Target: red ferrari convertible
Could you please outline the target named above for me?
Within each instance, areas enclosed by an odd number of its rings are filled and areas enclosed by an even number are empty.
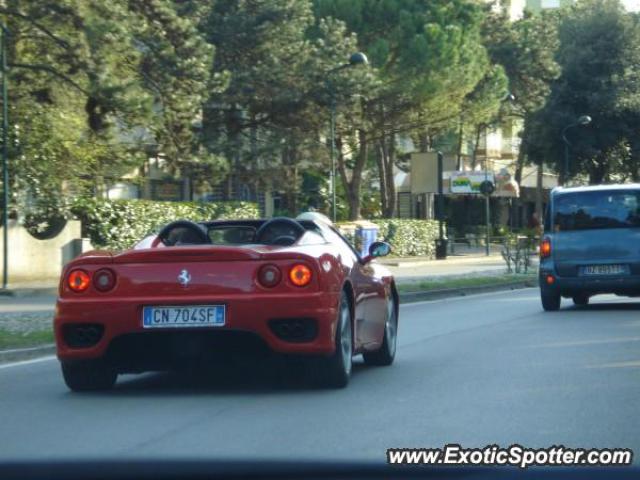
[[[215,360],[259,350],[313,363],[313,374],[326,387],[344,387],[350,379],[353,355],[363,354],[365,362],[372,365],[389,365],[394,361],[398,320],[398,296],[393,278],[389,271],[371,260],[389,254],[390,246],[382,242],[372,243],[368,256],[362,258],[336,228],[312,214],[303,214],[299,219],[277,218],[266,220],[219,221],[199,223],[181,220],[171,223],[130,250],[119,253],[104,251],[88,252],[70,262],[63,271],[54,322],[58,356],[66,384],[74,391],[106,389],[114,385],[118,374],[173,369],[198,361]]]

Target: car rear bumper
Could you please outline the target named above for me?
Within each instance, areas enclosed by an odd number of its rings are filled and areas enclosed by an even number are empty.
[[[323,292],[301,293],[295,296],[275,294],[249,298],[245,295],[228,295],[224,298],[195,296],[157,299],[147,298],[98,299],[58,298],[54,323],[58,359],[66,361],[101,358],[117,354],[123,344],[129,345],[128,352],[139,350],[141,355],[146,351],[154,350],[161,354],[164,347],[168,350],[175,348],[187,350],[196,343],[206,352],[210,345],[212,350],[222,351],[224,346],[234,346],[230,350],[236,351],[239,346],[236,341],[243,338],[256,340],[273,352],[297,354],[331,354],[334,350],[334,336],[339,295]],[[220,327],[145,329],[142,325],[142,310],[145,305],[202,305],[223,303],[226,307],[225,325]],[[303,327],[311,325],[311,332],[301,338],[287,338],[277,326],[287,321],[302,322]]]
[[[570,277],[563,277],[559,276],[552,270],[540,269],[540,285],[544,285],[545,288],[557,291],[564,296],[572,296],[578,294],[585,294],[592,295],[608,293],[629,296],[635,296],[640,295],[640,275],[631,275],[615,277],[604,276],[600,277],[586,277],[582,276]],[[553,278],[553,283],[549,284],[546,279],[550,274]]]

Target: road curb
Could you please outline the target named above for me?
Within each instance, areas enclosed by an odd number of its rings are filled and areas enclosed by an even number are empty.
[[[537,279],[526,280],[497,285],[487,285],[471,287],[445,289],[400,293],[400,303],[402,304],[428,300],[434,300],[453,297],[462,297],[473,294],[506,291],[525,288],[536,287],[538,284]],[[28,360],[53,354],[55,353],[55,344],[50,344],[34,347],[5,350],[0,350],[0,364]]]
[[[20,287],[16,288],[0,289],[0,296],[16,297],[39,296],[56,296],[58,293],[58,287],[42,287],[32,288]]]
[[[537,287],[538,283],[537,278],[533,279],[495,285],[487,285],[459,288],[442,289],[411,292],[399,292],[400,304],[429,300],[434,300],[453,297],[461,297],[481,293],[488,293],[526,288]]]
[[[0,364],[22,361],[50,355],[55,353],[55,344],[49,344],[33,347],[16,349],[0,350]]]

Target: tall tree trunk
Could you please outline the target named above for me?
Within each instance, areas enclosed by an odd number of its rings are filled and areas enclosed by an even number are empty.
[[[483,126],[479,124],[476,128],[476,135],[473,153],[472,158],[472,170],[476,170],[475,169],[477,165],[477,155],[479,147],[482,130]],[[486,150],[486,144],[485,146],[485,158],[487,153]]]
[[[518,150],[518,156],[517,156],[515,172],[514,177],[515,182],[520,186],[521,185],[522,177],[525,161],[525,154],[524,150],[521,145]],[[516,212],[520,212],[520,209],[522,202],[520,197],[517,197],[512,205],[512,214],[515,219]],[[515,225],[515,227],[520,227],[522,224],[522,220],[519,216]],[[542,160],[540,160],[540,165],[542,165]]]
[[[297,155],[297,145],[291,139],[282,150],[282,159],[284,167],[285,180],[284,183],[284,197],[286,208],[290,215],[294,217],[297,213],[298,207],[298,178]]]
[[[608,164],[607,159],[605,154],[602,154],[597,157],[595,162],[589,170],[589,183],[592,185],[601,184],[604,180],[608,173]]]
[[[396,153],[395,140],[395,136],[393,133],[388,136],[387,153],[385,160],[386,187],[387,189],[387,205],[383,214],[385,218],[392,218],[395,214],[397,198],[394,177],[394,170]]]
[[[536,197],[535,210],[538,220],[541,221],[543,217],[543,175],[544,171],[543,162],[540,162],[537,167],[536,184]]]
[[[636,183],[640,182],[640,141],[634,139],[630,142],[629,165],[629,174],[633,182]]]
[[[95,142],[99,143],[107,130],[106,115],[105,111],[99,101],[99,100],[91,96],[85,101],[85,111],[87,115],[87,121],[90,131],[90,135]],[[104,177],[105,171],[104,165],[101,158],[97,158],[95,163],[94,182],[94,191],[97,198],[106,198],[107,188]]]
[[[361,210],[361,200],[360,196],[362,181],[362,177],[368,154],[368,141],[366,133],[363,129],[359,129],[358,133],[359,147],[354,166],[351,172],[351,179],[347,172],[346,163],[342,149],[342,142],[340,137],[336,138],[337,156],[337,161],[338,171],[341,177],[346,196],[349,211],[348,216],[349,220],[356,220],[360,218]]]
[[[395,141],[395,136],[392,134],[388,135],[384,135],[382,139],[378,142],[378,154],[376,158],[378,165],[380,181],[381,202],[383,218],[391,218],[395,213],[397,199],[394,178],[395,154],[396,156]]]
[[[425,153],[430,151],[431,147],[431,140],[427,130],[421,130],[418,136],[418,148],[420,153]]]
[[[456,170],[462,170],[462,150],[464,131],[464,123],[461,115],[459,122],[458,136],[457,143],[457,153]]]
[[[386,150],[387,150],[384,137],[378,141],[378,147],[376,157],[378,167],[380,188],[380,192],[381,198],[380,197],[381,208],[384,214],[387,208],[388,202],[387,191],[387,178],[385,168],[385,159],[387,155]]]

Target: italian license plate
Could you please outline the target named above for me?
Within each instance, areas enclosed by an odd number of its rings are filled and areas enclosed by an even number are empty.
[[[143,328],[186,328],[209,327],[217,327],[224,326],[225,322],[226,311],[224,305],[193,305],[191,306],[147,306],[143,307]]]
[[[607,265],[587,265],[582,268],[582,274],[585,275],[595,276],[604,275],[625,275],[629,273],[627,265],[611,264]]]

